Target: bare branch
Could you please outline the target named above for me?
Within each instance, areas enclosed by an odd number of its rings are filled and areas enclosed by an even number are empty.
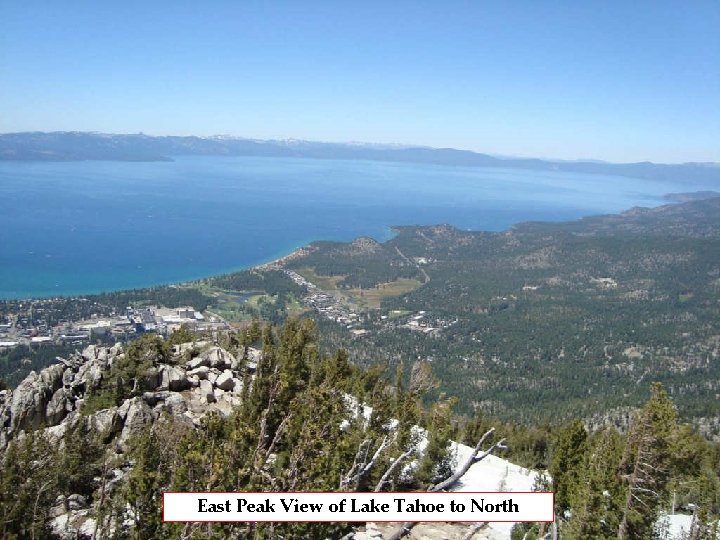
[[[414,446],[396,458],[391,464],[385,472],[376,486],[373,492],[380,492],[383,487],[387,483],[390,476],[400,463],[406,459],[415,452]]]
[[[471,454],[461,467],[449,477],[445,480],[429,488],[428,492],[436,492],[448,489],[457,483],[467,472],[472,465],[483,460],[495,450],[503,447],[504,438],[497,442],[485,451],[480,453],[482,446],[487,439],[493,435],[495,428],[490,428],[479,440]],[[395,531],[389,536],[387,540],[399,540],[408,534],[418,522],[405,522]]]
[[[462,466],[448,478],[432,487],[429,491],[433,492],[445,490],[451,487],[456,483],[464,476],[472,465],[484,459],[493,452],[496,448],[504,443],[505,439],[500,440],[492,446],[486,451],[479,455],[482,444],[494,433],[495,429],[491,428],[481,437],[474,450]]]
[[[644,488],[637,486],[636,486],[632,488],[634,491],[638,491],[644,493],[648,493],[658,498],[661,496],[658,493],[650,489]]]
[[[387,437],[384,437],[382,442],[376,451],[371,459],[362,469],[358,474],[358,479],[368,472],[374,465],[382,451],[387,447],[388,443]]]
[[[377,461],[380,455],[388,445],[389,441],[386,435],[369,462],[367,459],[371,441],[367,439],[361,443],[352,467],[345,477],[341,479],[340,487],[343,488],[353,483],[357,486],[364,475],[370,471]],[[358,457],[364,449],[364,455],[362,463],[359,462]]]
[[[280,438],[283,434],[287,425],[288,421],[292,416],[292,410],[282,421],[278,427],[275,435],[270,445],[265,452],[264,458],[262,461],[261,468],[265,466],[268,460]]]
[[[359,445],[352,465],[348,472],[343,476],[341,476],[340,483],[340,489],[344,488],[352,482],[356,475],[355,471],[361,467],[361,457],[364,452],[365,456],[362,462],[364,466],[364,459],[366,459],[368,448],[371,442],[371,439],[364,439]]]

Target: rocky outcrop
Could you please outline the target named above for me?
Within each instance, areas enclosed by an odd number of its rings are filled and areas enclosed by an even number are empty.
[[[14,435],[25,430],[57,425],[65,419],[69,414],[77,409],[87,391],[99,387],[105,372],[115,359],[121,355],[123,349],[118,345],[110,348],[91,346],[67,359],[59,359],[58,363],[43,369],[40,373],[32,372],[12,391],[4,391],[0,397],[0,451]]]
[[[16,431],[31,428],[38,428],[50,422],[47,417],[48,411],[53,418],[59,416],[60,421],[64,416],[65,404],[63,400],[64,393],[56,398],[50,411],[48,410],[48,406],[55,396],[55,393],[63,387],[64,364],[56,364],[43,370],[38,374],[33,371],[20,384],[12,393],[10,405],[10,431]]]
[[[37,373],[33,372],[13,390],[0,390],[0,457],[11,440],[23,437],[28,430],[42,429],[45,435],[61,444],[65,433],[80,422],[89,430],[101,436],[108,445],[109,463],[123,463],[117,468],[108,470],[103,481],[107,493],[122,485],[133,463],[126,457],[132,440],[154,422],[166,422],[169,418],[191,426],[198,426],[204,416],[213,411],[227,416],[239,405],[244,376],[252,372],[248,359],[240,365],[238,359],[220,347],[207,348],[207,344],[182,344],[175,347],[173,356],[164,363],[157,363],[140,375],[131,391],[136,394],[115,406],[87,414],[82,412],[87,396],[100,389],[104,379],[110,375],[112,366],[125,356],[121,345],[110,347],[90,346]],[[92,538],[101,533],[111,537],[110,524],[98,525],[95,506],[77,494],[59,497],[51,511],[50,527],[56,537],[65,539]]]
[[[37,374],[33,370],[18,386],[11,394],[11,398],[9,406],[10,416],[10,431],[17,431],[21,429],[39,427],[44,419],[45,409],[47,404],[53,392],[48,388],[44,386]]]
[[[53,535],[59,538],[69,538],[85,540],[89,540],[95,536],[97,527],[97,521],[92,517],[90,517],[90,510],[87,499],[83,496],[78,494],[73,494],[67,497],[59,496],[50,511],[51,518],[50,527]]]
[[[195,341],[197,342],[192,342],[177,344],[172,347],[172,352],[174,356],[180,357],[188,355],[192,355],[193,352],[202,350],[208,346],[208,342],[204,341]]]
[[[241,366],[234,356],[220,347],[210,347],[180,366],[181,355],[187,356],[203,348],[193,344],[182,344],[175,347],[175,354],[168,364],[157,364],[143,374],[137,388],[147,390],[140,396],[125,400],[120,406],[101,410],[87,416],[80,415],[86,394],[98,389],[114,363],[123,357],[123,348],[119,344],[112,347],[90,346],[66,359],[58,358],[58,363],[48,367],[39,373],[33,372],[13,390],[0,391],[0,452],[4,449],[12,438],[29,429],[45,428],[48,435],[60,438],[68,426],[82,418],[90,429],[106,438],[118,437],[118,450],[126,449],[128,440],[164,414],[183,418],[197,425],[205,414],[212,411],[229,414],[238,403],[242,388],[243,371],[250,372],[259,354],[252,356]]]

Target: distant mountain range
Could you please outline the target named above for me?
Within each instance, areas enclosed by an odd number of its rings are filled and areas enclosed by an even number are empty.
[[[496,167],[543,171],[554,171],[625,176],[644,179],[692,182],[720,182],[720,163],[657,164],[649,162],[618,164],[594,161],[557,161],[522,158],[503,158],[465,150],[378,144],[317,142],[297,140],[260,140],[221,136],[206,137],[186,136],[150,136],[142,134],[106,134],[86,132],[26,132],[0,134],[0,160],[29,161],[70,161],[93,160],[130,161],[170,161],[173,156],[192,155],[287,157],[385,161],[480,167]]]

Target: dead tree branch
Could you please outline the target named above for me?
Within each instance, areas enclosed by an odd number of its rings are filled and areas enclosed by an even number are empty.
[[[445,491],[453,486],[465,475],[472,465],[481,461],[494,452],[497,448],[503,448],[504,438],[498,441],[485,451],[481,451],[483,444],[494,434],[495,428],[492,428],[484,433],[476,445],[473,451],[460,468],[455,471],[451,476],[428,489],[429,492],[434,492]],[[387,540],[399,540],[408,534],[418,522],[405,522],[395,531],[389,536]]]
[[[415,452],[415,448],[413,447],[402,454],[395,459],[388,468],[383,475],[376,486],[373,492],[380,492],[386,483],[388,483],[390,477],[399,464]]]

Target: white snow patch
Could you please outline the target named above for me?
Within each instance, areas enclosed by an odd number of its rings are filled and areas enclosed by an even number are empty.
[[[655,530],[657,537],[666,540],[679,540],[688,538],[694,516],[679,514],[662,514],[655,524]]]
[[[452,490],[458,492],[531,492],[539,472],[524,468],[494,455],[489,455],[480,462],[473,464]],[[488,528],[484,530],[486,537],[494,540],[509,539],[514,522],[489,523]],[[467,445],[452,442],[453,450],[456,454],[456,467],[461,466],[475,450]]]
[[[539,473],[533,470],[522,467],[495,455],[489,455],[481,461],[472,465],[467,472],[451,490],[456,492],[531,492]],[[482,538],[489,540],[509,540],[515,522],[492,523],[480,533]],[[365,404],[361,405],[354,396],[346,394],[345,398],[348,408],[352,413],[352,418],[358,418],[361,414],[365,421],[369,421],[374,410]],[[466,445],[451,441],[451,454],[455,457],[454,470],[460,467],[473,454],[474,449]],[[427,446],[428,440],[427,431],[419,426],[413,426],[412,433],[418,437],[416,452],[421,456]],[[417,461],[412,461],[404,467],[403,474],[407,474],[417,465]],[[363,533],[357,533],[355,538],[362,539],[376,537]],[[397,427],[398,421],[393,419],[387,424],[390,429]],[[349,422],[342,420],[341,429],[349,428]]]

